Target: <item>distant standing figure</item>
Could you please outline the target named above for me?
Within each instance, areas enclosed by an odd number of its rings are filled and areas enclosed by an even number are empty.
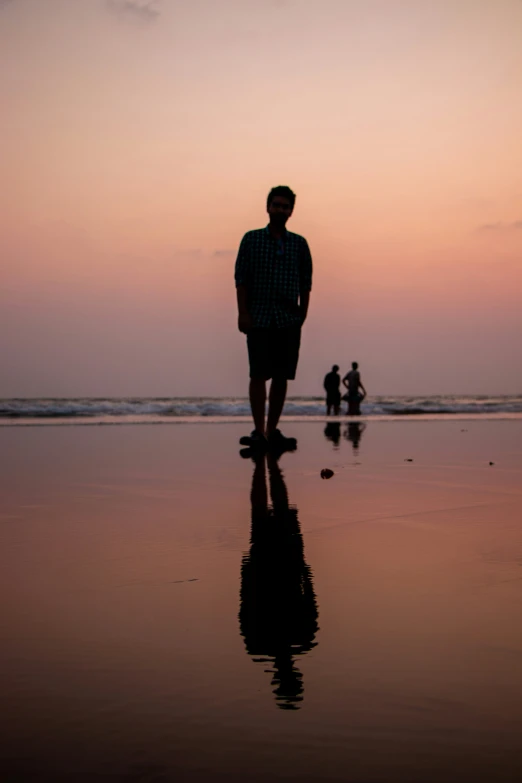
[[[339,373],[339,365],[333,365],[331,372],[327,373],[324,379],[324,388],[326,392],[326,400],[327,416],[329,416],[333,407],[335,415],[339,415],[341,400],[340,385],[341,381]]]
[[[352,370],[348,372],[343,379],[343,384],[347,389],[347,393],[343,398],[348,402],[347,415],[360,415],[360,404],[366,395],[366,391],[362,383],[357,362],[352,362]],[[361,390],[362,394],[358,391]]]

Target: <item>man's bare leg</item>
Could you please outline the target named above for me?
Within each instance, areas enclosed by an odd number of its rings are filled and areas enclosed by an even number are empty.
[[[260,433],[265,435],[265,415],[266,393],[266,383],[264,379],[256,378],[250,378],[249,395],[252,414],[255,429]]]
[[[283,409],[287,390],[287,379],[272,379],[269,396],[269,407],[266,433],[267,437],[276,429]]]

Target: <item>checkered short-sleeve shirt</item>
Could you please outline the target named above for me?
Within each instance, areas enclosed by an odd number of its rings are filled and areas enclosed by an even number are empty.
[[[248,307],[255,328],[281,327],[301,323],[301,316],[299,310],[299,294],[311,291],[312,277],[312,259],[306,239],[299,235],[287,231],[283,240],[273,239],[268,227],[247,232],[241,242],[235,267],[235,278],[236,286],[243,286],[247,289]]]

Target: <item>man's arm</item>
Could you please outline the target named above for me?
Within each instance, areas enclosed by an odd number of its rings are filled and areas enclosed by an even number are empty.
[[[347,378],[348,380],[348,373],[342,380],[343,385],[347,388],[348,390],[349,386]]]
[[[238,327],[241,332],[246,333],[252,326],[252,320],[248,308],[248,292],[247,288],[249,259],[248,238],[248,234],[243,237],[241,242],[235,266],[235,276],[238,312]]]
[[[247,288],[243,285],[239,285],[236,287],[238,310],[238,325],[239,331],[246,333],[252,326],[252,320],[248,308]]]
[[[300,311],[303,324],[307,316],[310,298],[310,293],[312,285],[312,259],[308,244],[303,237],[303,244],[301,249],[299,269],[300,281]]]
[[[359,388],[362,389],[363,393],[366,398],[367,394],[367,393],[363,384],[361,380],[359,378]]]

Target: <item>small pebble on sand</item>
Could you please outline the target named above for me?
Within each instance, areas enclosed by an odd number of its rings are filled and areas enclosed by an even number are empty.
[[[334,474],[334,472],[330,469],[322,469],[320,474],[322,479],[330,479]]]

